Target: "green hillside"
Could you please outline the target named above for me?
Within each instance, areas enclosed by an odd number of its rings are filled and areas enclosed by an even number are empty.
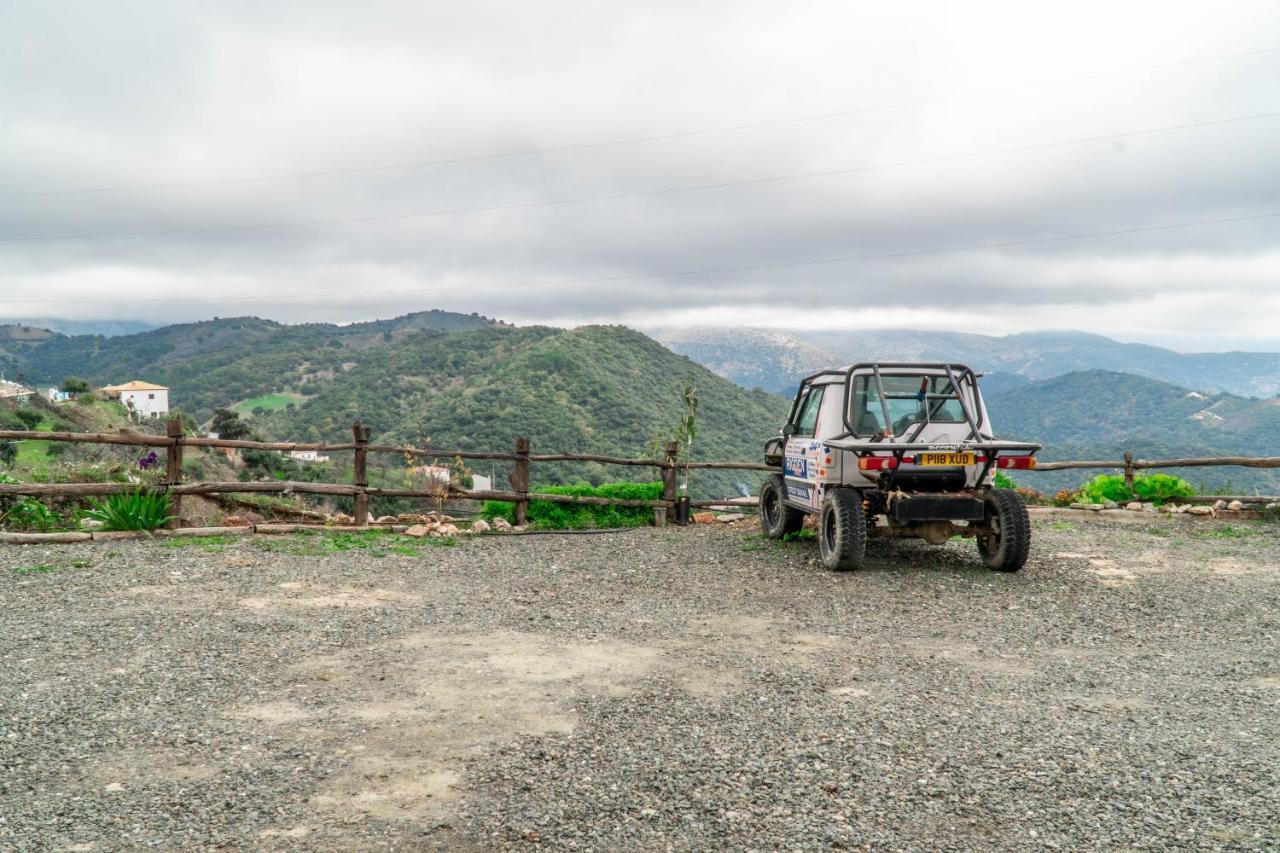
[[[430,310],[391,319],[341,326],[330,324],[287,325],[252,317],[228,318],[169,326],[138,334],[109,337],[20,333],[20,327],[0,327],[0,366],[23,374],[29,383],[55,384],[70,375],[81,376],[96,384],[143,379],[171,387],[171,404],[204,421],[215,409],[291,387],[306,393],[375,351],[426,331],[440,335],[459,330],[488,327],[495,322],[478,316]]]
[[[639,457],[656,441],[671,437],[681,413],[680,391],[687,380],[696,386],[700,400],[695,457],[703,459],[756,460],[765,439],[776,433],[789,404],[784,398],[738,387],[629,328],[596,326],[569,330],[546,328],[489,328],[443,336],[423,333],[379,350],[377,359],[368,359],[327,383],[303,404],[287,410],[259,414],[254,427],[272,436],[322,440],[348,440],[351,423],[358,417],[373,428],[375,441],[432,446],[460,450],[509,450],[517,434],[530,437],[535,452],[589,452]],[[599,464],[535,465],[534,480],[541,483],[627,479],[651,473],[644,469],[611,470]],[[737,482],[756,483],[748,472],[694,472],[693,488],[701,494],[732,495]]]
[[[1113,371],[1091,370],[1023,385],[985,396],[994,424],[1000,436],[1040,441],[1045,447],[1042,459],[1120,459],[1127,449],[1140,458],[1236,455],[1280,455],[1280,398],[1252,399],[1226,394],[1203,394],[1160,381]],[[1200,468],[1174,471],[1198,486],[1221,487],[1229,482],[1242,490],[1273,494],[1280,492],[1280,471],[1237,468]],[[1030,473],[1020,478],[1035,488],[1071,486],[1092,475],[1084,471]]]

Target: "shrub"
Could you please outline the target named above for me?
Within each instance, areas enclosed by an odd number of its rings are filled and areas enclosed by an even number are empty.
[[[649,507],[607,506],[583,504],[565,504],[534,500],[529,503],[528,520],[531,525],[543,529],[583,529],[645,526],[654,517]],[[605,497],[640,500],[657,500],[662,498],[662,484],[658,482],[646,483],[607,483],[595,487],[585,484],[562,486],[536,487],[532,491],[550,494]],[[482,517],[489,519],[500,517],[514,523],[515,504],[503,501],[486,501],[482,510]]]
[[[1052,501],[1055,506],[1061,507],[1065,507],[1077,501],[1079,497],[1079,492],[1067,489],[1062,489],[1055,494]]]
[[[1129,489],[1121,475],[1099,475],[1081,488],[1082,499],[1091,503],[1102,503],[1108,500],[1119,502],[1138,500],[1150,502],[1160,505],[1171,499],[1195,495],[1195,489],[1186,481],[1170,475],[1158,474],[1154,475],[1135,477],[1133,490]]]
[[[1016,490],[1018,487],[1014,480],[998,470],[994,475],[993,487],[999,489]]]
[[[27,430],[34,430],[43,421],[43,416],[40,412],[30,408],[23,408],[13,412],[16,419],[22,423]]]
[[[33,530],[45,532],[60,526],[61,520],[56,512],[34,497],[23,497],[7,510],[0,519],[7,526],[14,527],[25,530]]]
[[[164,492],[136,489],[122,493],[109,496],[103,500],[93,502],[90,509],[85,512],[85,517],[102,522],[104,530],[155,530],[170,520],[168,496]]]
[[[1134,489],[1139,499],[1160,505],[1170,499],[1188,497],[1194,495],[1195,491],[1191,484],[1180,478],[1170,475],[1156,474],[1147,476],[1140,476],[1135,478]]]

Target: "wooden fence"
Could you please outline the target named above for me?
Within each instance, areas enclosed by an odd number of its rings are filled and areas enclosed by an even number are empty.
[[[269,442],[184,436],[179,420],[170,420],[163,436],[127,430],[109,434],[0,430],[0,439],[122,445],[165,449],[165,467],[159,486],[169,495],[173,517],[181,516],[182,496],[241,493],[303,494],[352,497],[357,524],[367,519],[370,497],[496,500],[514,502],[517,525],[526,523],[529,501],[652,508],[660,525],[677,502],[678,470],[774,470],[763,463],[737,462],[679,462],[677,442],[666,443],[663,459],[634,459],[595,454],[567,453],[533,454],[529,438],[516,437],[512,452],[461,451],[372,443],[371,428],[359,422],[354,423],[352,443]],[[184,449],[190,447],[275,451],[353,452],[351,484],[293,481],[182,482]],[[408,457],[511,461],[510,490],[467,490],[451,484],[422,489],[371,487],[368,481],[368,455],[372,453],[396,454]],[[658,469],[664,497],[654,500],[536,493],[530,491],[530,469],[535,463],[588,462]],[[71,497],[102,496],[130,491],[138,486],[131,483],[0,483],[0,496]],[[691,507],[719,506],[728,503],[723,500],[691,500]]]
[[[108,434],[0,430],[0,439],[124,445],[165,449],[165,465],[160,487],[169,495],[174,517],[180,516],[184,495],[267,493],[352,497],[357,524],[368,518],[369,497],[498,500],[514,503],[517,523],[526,523],[529,501],[652,508],[660,525],[676,504],[678,470],[744,470],[769,472],[777,470],[760,462],[679,462],[677,443],[667,442],[662,459],[634,459],[595,454],[567,453],[533,454],[529,438],[516,438],[512,452],[459,451],[372,443],[371,428],[357,421],[353,426],[351,443],[268,442],[185,436],[178,420],[170,420],[162,437],[129,430]],[[278,451],[353,452],[351,484],[297,481],[203,482],[184,483],[181,477],[185,447]],[[408,457],[504,461],[512,463],[509,490],[467,490],[449,484],[426,489],[385,488],[368,485],[368,457],[369,453],[397,454]],[[538,493],[530,491],[530,469],[535,463],[588,462],[657,469],[663,486],[662,499],[650,500]],[[1043,461],[1030,471],[1053,471],[1073,469],[1122,469],[1127,484],[1132,488],[1137,470],[1216,466],[1280,468],[1280,457],[1207,457],[1141,461],[1128,451],[1120,461]],[[101,496],[129,491],[137,486],[129,483],[0,484],[0,496],[73,497]],[[1202,496],[1190,500],[1280,500],[1272,496]],[[733,500],[691,500],[690,507],[724,506]]]

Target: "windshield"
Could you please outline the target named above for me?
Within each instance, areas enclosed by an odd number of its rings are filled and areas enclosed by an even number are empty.
[[[857,435],[872,435],[884,429],[883,418],[886,403],[890,420],[889,426],[895,436],[902,434],[915,425],[923,423],[961,424],[966,422],[963,409],[950,379],[946,376],[930,376],[884,373],[881,376],[886,398],[882,404],[874,375],[864,375],[855,377],[851,422]]]

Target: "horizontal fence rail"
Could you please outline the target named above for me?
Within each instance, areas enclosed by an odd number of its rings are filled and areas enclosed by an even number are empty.
[[[513,452],[469,451],[407,445],[372,444],[369,427],[358,422],[353,425],[353,442],[277,442],[185,436],[178,421],[167,422],[166,436],[127,430],[114,433],[37,432],[24,430],[0,430],[0,441],[27,440],[165,448],[166,456],[163,481],[155,486],[169,495],[174,517],[181,513],[181,498],[186,495],[265,494],[353,497],[357,525],[368,519],[368,502],[371,497],[507,501],[515,504],[517,524],[526,523],[529,502],[542,501],[564,504],[653,508],[659,525],[677,505],[676,475],[679,469],[773,471],[766,464],[736,461],[680,462],[676,442],[667,442],[662,459],[637,459],[590,453],[532,454],[529,439],[517,438]],[[183,450],[189,447],[239,450],[341,452],[353,452],[352,484],[299,481],[235,481],[181,482]],[[510,490],[468,490],[451,484],[422,489],[378,487],[368,484],[368,456],[371,452],[421,458],[504,461],[513,463]],[[578,462],[658,469],[663,485],[663,498],[651,500],[541,493],[530,489],[529,468],[533,463]],[[139,483],[30,483],[0,484],[0,496],[26,496],[52,498],[94,497],[125,493],[138,488]],[[690,501],[691,507],[748,505],[740,498]]]
[[[180,516],[183,495],[270,494],[352,497],[357,525],[367,522],[370,497],[508,501],[515,505],[517,524],[526,523],[529,502],[652,508],[659,525],[679,503],[676,481],[679,470],[732,470],[774,472],[778,469],[762,463],[739,461],[681,461],[676,442],[667,442],[661,459],[634,459],[601,454],[575,453],[532,454],[529,439],[516,438],[513,451],[497,452],[457,450],[371,443],[371,428],[356,421],[351,442],[277,442],[185,436],[177,419],[167,423],[165,436],[129,430],[112,433],[36,432],[25,430],[0,430],[0,442],[29,440],[165,448],[164,478],[155,486],[169,495],[172,515]],[[182,482],[183,450],[189,447],[273,451],[352,452],[352,483],[327,483],[300,481],[220,481]],[[366,462],[370,453],[391,454],[420,458],[502,461],[513,463],[509,478],[511,489],[467,490],[451,484],[419,489],[370,486]],[[557,462],[581,462],[657,469],[663,485],[663,498],[650,500],[538,493],[530,487],[530,465]],[[1229,466],[1267,469],[1280,467],[1280,457],[1229,456],[1144,460],[1125,452],[1123,460],[1069,460],[1040,462],[1031,472],[1085,469],[1122,469],[1127,483],[1132,487],[1136,471],[1166,468]],[[138,483],[26,483],[0,484],[0,496],[27,496],[53,498],[106,496],[138,489]],[[689,500],[689,507],[751,507],[757,503],[753,497]],[[1191,503],[1220,500],[1277,501],[1274,496],[1199,496],[1185,499]]]

